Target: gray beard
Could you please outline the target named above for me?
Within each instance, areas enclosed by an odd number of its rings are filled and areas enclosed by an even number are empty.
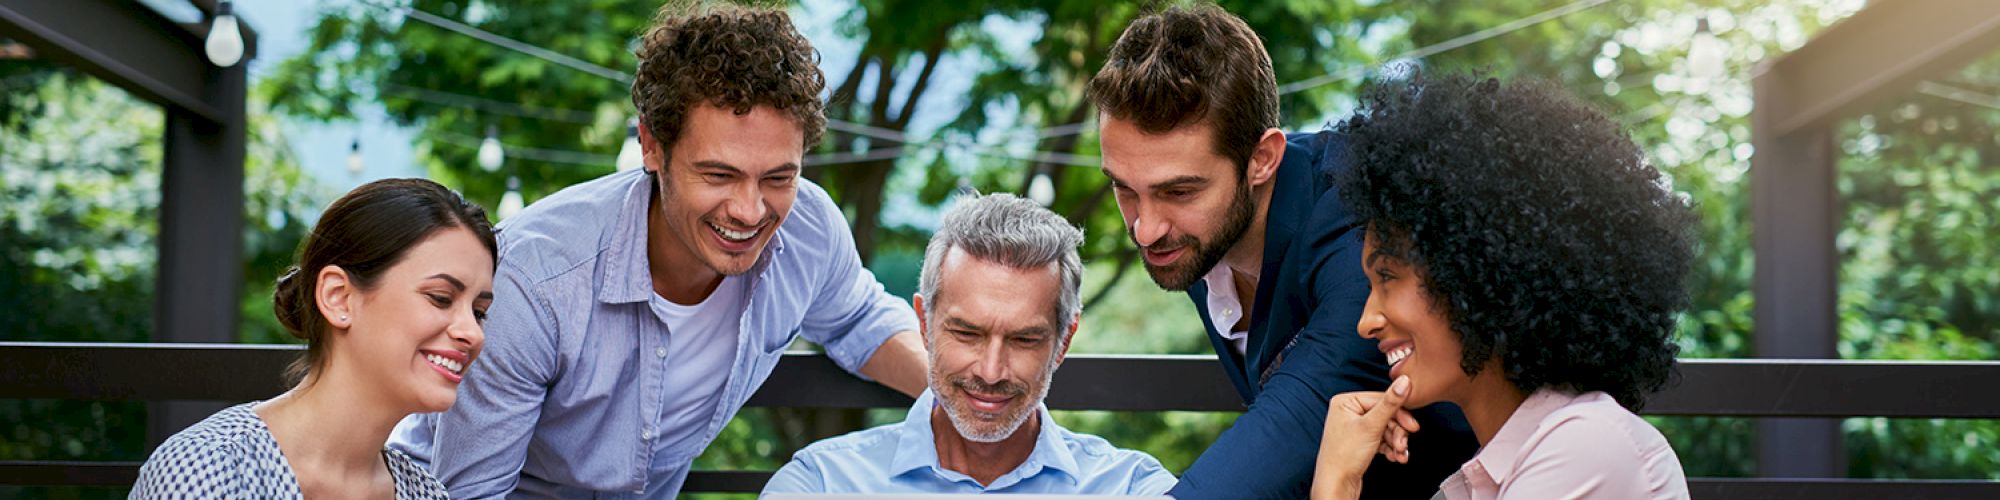
[[[947,400],[951,383],[940,380],[935,372],[927,373],[927,382],[939,406],[943,407],[956,432],[962,437],[970,441],[982,443],[995,443],[1012,436],[1031,417],[1039,413],[1038,409],[1050,386],[1062,345],[1052,350],[1039,385],[1030,389],[1026,395],[1029,403],[1026,409],[1011,417],[1007,422],[990,433],[980,433],[975,427],[974,416],[961,414],[960,405],[954,400]],[[935,345],[929,345],[930,366],[937,366],[937,350]]]

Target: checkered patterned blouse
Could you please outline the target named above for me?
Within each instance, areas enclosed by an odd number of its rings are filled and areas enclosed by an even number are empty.
[[[302,497],[298,482],[270,431],[252,409],[256,401],[227,408],[172,436],[156,450],[141,468],[138,480],[129,497],[134,499],[297,499]],[[445,487],[430,473],[399,452],[385,449],[383,453],[394,480],[397,500],[448,499]]]

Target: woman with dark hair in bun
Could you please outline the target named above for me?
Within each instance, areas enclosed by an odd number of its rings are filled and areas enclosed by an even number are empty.
[[[1372,288],[1356,328],[1361,337],[1375,341],[1390,364],[1390,391],[1341,393],[1331,399],[1313,486],[1313,499],[1356,498],[1363,472],[1378,453],[1397,463],[1409,460],[1408,433],[1421,431],[1405,410],[1447,401],[1462,409],[1482,449],[1440,486],[1443,499],[1685,499],[1689,495],[1680,461],[1662,434],[1633,412],[1674,376],[1677,348],[1673,337],[1679,313],[1690,304],[1684,280],[1694,260],[1694,216],[1686,203],[1615,122],[1551,85],[1532,81],[1509,83],[1457,75],[1421,75],[1407,81],[1381,83],[1364,96],[1360,110],[1338,127],[1352,143],[1351,170],[1337,174],[1342,195],[1365,234],[1360,262]]]
[[[289,331],[307,343],[306,353],[290,370],[296,386],[273,399],[232,406],[167,439],[142,467],[132,498],[447,498],[443,484],[408,457],[383,446],[395,424],[411,413],[444,411],[454,403],[463,372],[479,354],[497,256],[495,239],[484,210],[434,182],[418,179],[388,179],[365,184],[332,203],[302,243],[298,264],[279,280],[274,296],[275,314]]]

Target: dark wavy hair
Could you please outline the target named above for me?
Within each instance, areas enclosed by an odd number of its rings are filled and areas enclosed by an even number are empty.
[[[1200,123],[1210,125],[1215,153],[1246,167],[1264,131],[1278,126],[1278,95],[1271,61],[1258,35],[1241,19],[1210,3],[1171,7],[1133,21],[1110,48],[1107,62],[1088,84],[1088,96],[1101,113],[1130,122],[1149,134],[1165,133],[1184,126]],[[1239,177],[1248,174],[1239,167]]]
[[[1350,137],[1351,169],[1335,175],[1340,195],[1377,243],[1377,252],[1413,265],[1426,284],[1426,294],[1463,341],[1462,369],[1471,376],[1497,355],[1507,379],[1526,393],[1545,387],[1609,393],[1622,405],[1635,411],[1676,375],[1677,346],[1672,338],[1679,313],[1690,304],[1684,281],[1694,256],[1694,216],[1685,199],[1671,192],[1667,181],[1620,127],[1595,110],[1548,83],[1420,73],[1404,81],[1378,82],[1364,94],[1357,112],[1335,128]]]
[[[459,227],[467,228],[481,241],[497,266],[497,243],[485,210],[433,181],[421,179],[383,179],[362,185],[331,203],[299,246],[297,261],[277,282],[273,296],[275,316],[292,335],[307,342],[306,354],[287,369],[287,380],[297,384],[306,374],[323,368],[326,361],[325,339],[330,325],[316,305],[317,276],[327,266],[339,266],[358,290],[373,290],[381,273],[401,261],[410,249],[439,231]]]
[[[795,28],[783,9],[723,5],[691,7],[684,2],[670,2],[659,10],[652,27],[643,35],[636,53],[641,62],[632,87],[632,98],[644,125],[664,151],[670,151],[681,133],[687,113],[694,105],[711,104],[743,115],[761,104],[787,114],[801,128],[808,150],[818,144],[827,124],[819,94],[825,85],[817,51]]]

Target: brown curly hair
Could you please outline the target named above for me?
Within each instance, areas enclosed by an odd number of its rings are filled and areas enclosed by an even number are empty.
[[[794,27],[785,11],[767,7],[707,6],[691,9],[678,1],[661,8],[651,28],[643,35],[636,53],[641,62],[631,93],[644,125],[663,150],[670,150],[680,134],[689,108],[701,102],[731,109],[735,114],[747,114],[753,106],[768,106],[790,115],[804,133],[804,144],[809,148],[818,144],[827,124],[819,96],[825,85],[817,51]]]

